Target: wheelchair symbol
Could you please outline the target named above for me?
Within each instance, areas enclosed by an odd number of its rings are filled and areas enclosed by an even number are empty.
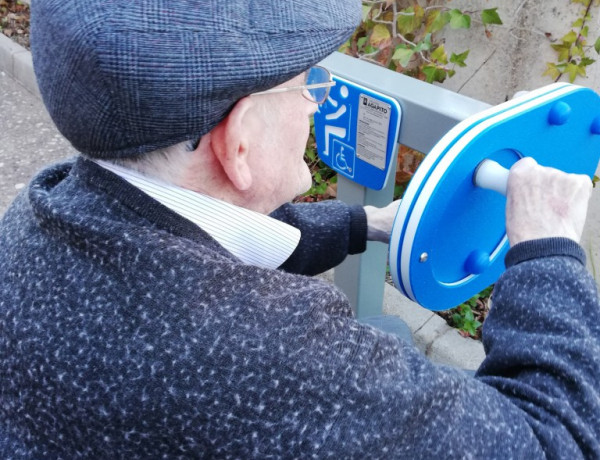
[[[341,172],[350,177],[354,177],[355,161],[355,149],[337,140],[333,140],[332,147],[333,147],[334,159],[333,165],[335,169],[339,172]]]

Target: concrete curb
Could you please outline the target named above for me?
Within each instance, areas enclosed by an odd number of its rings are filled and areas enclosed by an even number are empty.
[[[401,317],[410,326],[417,347],[432,361],[440,364],[444,364],[465,369],[475,370],[479,367],[485,356],[483,344],[479,341],[461,336],[457,330],[449,326],[443,318],[404,297],[399,291],[386,283],[384,291],[384,298],[383,313]]]
[[[384,294],[383,313],[399,316],[407,323],[413,333],[416,346],[428,357],[433,361],[438,363],[472,370],[477,369],[485,356],[481,342],[463,337],[454,329],[448,326],[442,318],[404,297],[401,293],[391,286],[386,284]],[[40,99],[40,94],[34,74],[31,53],[2,34],[0,34],[0,70],[5,72],[31,93]],[[333,283],[333,270],[321,276]]]
[[[32,57],[30,52],[4,35],[0,33],[0,71],[4,71],[30,92],[39,98],[41,98],[33,69]]]

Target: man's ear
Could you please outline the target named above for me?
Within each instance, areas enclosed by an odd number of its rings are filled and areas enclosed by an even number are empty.
[[[245,97],[237,102],[227,117],[218,124],[211,132],[211,146],[214,154],[221,165],[223,170],[230,181],[238,190],[243,191],[247,190],[251,187],[253,179],[252,172],[248,160],[251,130],[250,129],[251,123],[248,123],[249,111],[253,104],[250,97]]]

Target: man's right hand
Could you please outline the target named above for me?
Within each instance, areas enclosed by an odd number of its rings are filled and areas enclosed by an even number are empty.
[[[566,237],[579,242],[581,237],[586,217],[588,204],[592,189],[592,183],[588,175],[568,174],[553,168],[541,166],[532,158],[527,157],[514,164],[509,173],[507,188],[506,223],[507,234],[511,246],[524,241],[552,237]]]

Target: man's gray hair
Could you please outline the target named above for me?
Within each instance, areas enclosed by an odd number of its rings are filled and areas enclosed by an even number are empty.
[[[107,160],[117,165],[137,171],[143,174],[160,180],[164,182],[177,185],[180,184],[181,178],[183,173],[188,166],[191,154],[197,146],[199,141],[189,140],[165,148],[153,151],[137,157],[129,158],[113,159]]]

